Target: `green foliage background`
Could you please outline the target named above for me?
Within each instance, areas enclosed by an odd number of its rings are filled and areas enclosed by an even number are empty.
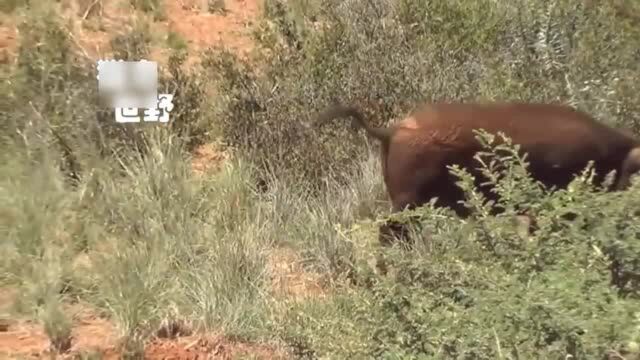
[[[640,29],[636,1],[520,0],[510,1],[408,1],[266,0],[264,15],[253,34],[262,51],[247,62],[222,49],[208,49],[201,66],[190,72],[181,69],[186,49],[183,43],[173,52],[168,71],[161,76],[162,90],[176,93],[170,126],[133,128],[115,125],[112,113],[96,106],[95,65],[77,54],[63,22],[47,4],[13,2],[10,8],[24,15],[17,64],[0,69],[8,81],[1,83],[0,122],[0,283],[20,290],[14,312],[42,321],[49,337],[63,350],[72,324],[63,304],[86,301],[117,324],[127,356],[139,357],[143,342],[169,322],[184,321],[195,331],[223,330],[227,333],[288,347],[298,358],[473,359],[548,359],[640,359],[640,272],[639,183],[624,193],[605,193],[590,186],[588,169],[566,190],[550,194],[527,178],[526,165],[509,147],[495,148],[486,133],[487,150],[504,169],[491,168],[507,212],[498,216],[487,215],[487,204],[472,186],[469,174],[455,168],[474,215],[465,221],[431,205],[414,211],[421,220],[414,249],[379,249],[375,243],[378,222],[388,214],[376,151],[377,145],[338,121],[316,130],[307,126],[315,114],[335,100],[360,105],[377,125],[387,124],[423,101],[519,100],[569,103],[612,125],[640,132]],[[332,292],[328,299],[291,304],[271,294],[267,254],[281,246],[293,247],[304,257],[306,269],[322,274]],[[189,170],[190,149],[213,139],[222,139],[236,157],[218,173],[196,179]],[[152,38],[143,22],[111,42],[120,58],[144,58]],[[539,231],[524,235],[513,220],[515,204],[535,209]],[[136,1],[137,6],[159,15],[160,1]],[[383,258],[391,271],[383,276],[372,263]],[[207,85],[215,82],[218,98],[207,97]],[[562,219],[568,211],[577,215],[571,223]]]

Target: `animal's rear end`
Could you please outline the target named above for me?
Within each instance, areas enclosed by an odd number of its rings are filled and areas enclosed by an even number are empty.
[[[461,152],[464,148],[476,151],[480,149],[473,131],[481,128],[492,133],[503,132],[528,155],[532,175],[547,185],[563,187],[571,180],[574,174],[582,170],[590,160],[596,161],[596,170],[603,172],[620,169],[621,160],[633,147],[638,146],[637,140],[618,130],[607,126],[597,121],[587,114],[564,105],[545,104],[507,103],[505,104],[439,104],[426,106],[419,113],[423,133],[436,134],[431,136],[432,143],[440,143],[444,147],[454,148]]]
[[[395,211],[422,205],[435,197],[439,198],[440,205],[451,207],[464,217],[467,211],[457,203],[463,199],[463,194],[449,173],[447,166],[457,164],[478,175],[474,169],[479,165],[472,158],[480,148],[474,130],[483,129],[491,133],[502,132],[527,153],[532,176],[548,186],[564,187],[591,160],[596,161],[596,170],[602,173],[620,169],[624,163],[629,172],[640,170],[640,150],[636,151],[634,157],[629,155],[632,148],[639,146],[639,142],[628,135],[598,122],[585,113],[563,105],[515,103],[471,104],[450,104],[425,104],[410,116],[388,129],[373,129],[368,126],[360,112],[349,107],[338,107],[326,113],[325,120],[329,118],[350,116],[372,136],[382,141],[382,155],[383,174],[388,193]],[[385,231],[398,232],[396,224],[381,227],[381,240]],[[495,196],[486,189],[482,189],[490,198]]]

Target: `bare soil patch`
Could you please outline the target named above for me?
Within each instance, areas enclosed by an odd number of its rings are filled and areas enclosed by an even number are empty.
[[[294,250],[287,248],[278,248],[273,250],[269,257],[268,271],[271,277],[272,285],[272,290],[277,297],[298,301],[311,298],[322,299],[327,297],[328,291],[323,285],[324,279],[322,275],[313,273],[304,269],[301,258]]]
[[[154,360],[179,360],[214,359],[229,360],[234,359],[241,355],[250,355],[255,359],[287,359],[286,353],[270,346],[259,344],[249,344],[238,341],[222,336],[189,336],[170,340],[168,339],[157,339],[148,344],[145,350],[145,359]]]
[[[233,359],[240,355],[249,355],[257,359],[287,359],[286,352],[275,347],[263,344],[248,343],[236,340],[220,335],[196,335],[165,339],[155,338],[145,343],[144,358],[152,360],[187,359]],[[89,309],[75,305],[70,307],[74,311],[72,335],[72,347],[68,352],[57,357],[64,359],[75,359],[80,355],[97,354],[103,359],[113,360],[121,358],[116,327],[108,320],[99,317]],[[1,323],[9,325],[0,332],[0,359],[38,359],[50,357],[49,340],[42,326],[34,321],[5,319]]]
[[[79,305],[69,306],[69,312],[73,314],[72,347],[62,358],[72,358],[76,355],[93,353],[101,354],[103,359],[119,359],[117,348],[118,339],[116,329],[111,322],[98,316],[90,308]],[[0,331],[0,358],[29,358],[38,359],[50,356],[50,341],[44,330],[43,326],[33,321],[22,319],[9,319],[5,318],[4,320],[8,326]],[[3,306],[10,307],[6,301]],[[10,292],[15,294],[15,290]]]
[[[18,42],[18,36],[16,27],[13,20],[3,15],[0,19],[0,64],[8,64],[15,60]]]
[[[229,154],[225,151],[221,149],[221,147],[214,143],[209,143],[198,147],[194,151],[192,155],[191,165],[193,172],[197,175],[203,175],[212,171],[217,171],[223,162],[229,158]]]
[[[174,31],[184,37],[190,45],[199,50],[214,45],[221,45],[226,46],[236,51],[240,54],[250,51],[253,47],[253,43],[250,33],[250,28],[261,11],[261,0],[226,0],[224,13],[215,13],[203,12],[191,2],[185,1],[172,0],[166,2],[168,19],[165,23],[170,31]]]

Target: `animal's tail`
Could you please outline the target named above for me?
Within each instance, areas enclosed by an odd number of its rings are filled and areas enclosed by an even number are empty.
[[[393,130],[389,128],[378,128],[372,127],[368,124],[360,110],[355,107],[338,104],[330,107],[317,116],[316,124],[320,124],[337,118],[345,118],[352,117],[354,120],[351,125],[357,125],[361,127],[371,136],[383,142],[388,142],[393,133]]]

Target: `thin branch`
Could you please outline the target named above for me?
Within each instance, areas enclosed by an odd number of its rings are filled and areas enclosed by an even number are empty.
[[[90,4],[84,13],[82,17],[83,22],[85,20],[86,20],[89,14],[95,5],[102,1],[100,0],[94,0],[92,4]]]

